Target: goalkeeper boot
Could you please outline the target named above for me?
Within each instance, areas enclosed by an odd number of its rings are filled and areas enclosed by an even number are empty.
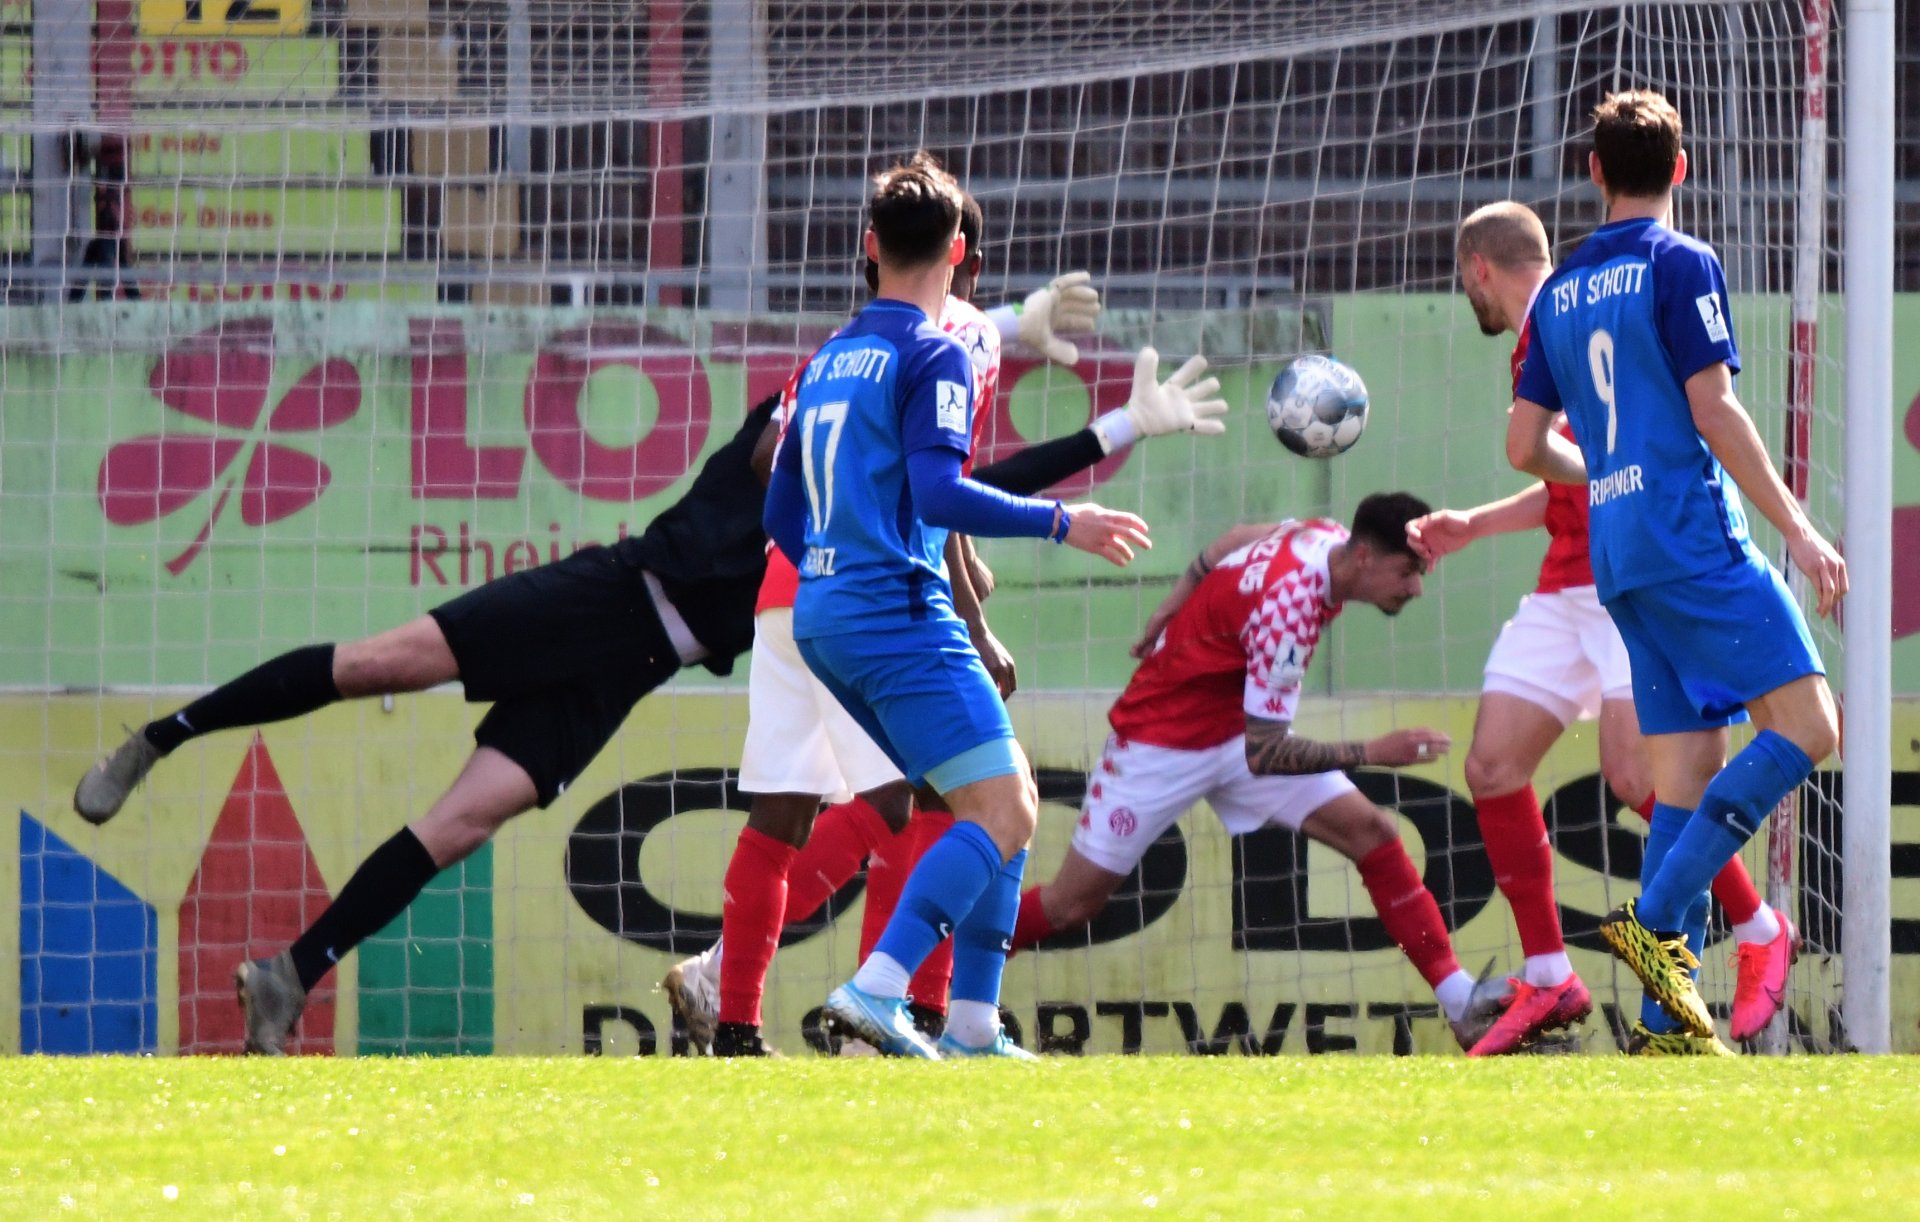
[[[752,1024],[725,1022],[716,1025],[710,1054],[715,1057],[780,1057],[779,1053],[764,1042],[760,1028]]]
[[[720,943],[716,942],[703,953],[675,964],[662,979],[661,987],[666,994],[673,1012],[687,1032],[691,1046],[700,1055],[712,1054],[718,1019],[718,976]]]
[[[936,1049],[915,1027],[905,999],[874,996],[849,983],[836,988],[826,1001],[823,1017],[830,1031],[844,1038],[857,1038],[865,1041],[883,1055],[933,1060],[941,1059]]]
[[[1729,1033],[1734,1041],[1743,1041],[1757,1037],[1784,1005],[1790,969],[1799,956],[1800,940],[1797,928],[1783,916],[1780,931],[1770,943],[1740,943],[1736,955],[1736,986]]]
[[[936,1046],[942,1060],[973,1058],[1001,1058],[1036,1064],[1041,1058],[1017,1045],[1002,1028],[996,1032],[994,1039],[984,1046],[974,1046],[963,1043],[950,1034],[943,1035]]]
[[[1632,1029],[1626,1051],[1629,1056],[1657,1057],[1668,1056],[1703,1056],[1728,1057],[1738,1055],[1715,1036],[1699,1037],[1684,1029],[1655,1034],[1641,1022],[1636,1021]]]
[[[1699,962],[1686,945],[1683,933],[1652,930],[1638,920],[1635,901],[1629,901],[1602,920],[1598,931],[1617,957],[1635,973],[1648,993],[1668,1015],[1695,1035],[1704,1038],[1716,1035],[1713,1020],[1691,974],[1699,969]]]
[[[284,952],[270,958],[244,962],[235,970],[234,977],[237,998],[242,1008],[248,1053],[273,1056],[285,1055],[285,1045],[304,1007],[307,993],[301,985],[289,952]]]
[[[89,770],[78,783],[74,796],[74,808],[83,819],[96,826],[104,824],[119,811],[130,794],[145,778],[162,756],[161,751],[148,740],[142,730],[135,730],[112,754]]]
[[[1470,1057],[1506,1055],[1528,1050],[1548,1032],[1571,1026],[1586,1018],[1592,1012],[1592,1001],[1588,990],[1574,973],[1560,983],[1548,986],[1535,986],[1518,977],[1510,981],[1513,991],[1504,1012],[1468,1051]]]

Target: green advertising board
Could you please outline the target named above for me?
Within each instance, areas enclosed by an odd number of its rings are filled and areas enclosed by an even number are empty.
[[[153,254],[255,254],[330,255],[398,252],[403,240],[401,200],[398,190],[365,188],[192,186],[146,187],[132,190],[132,212],[140,250]]]
[[[636,531],[683,491],[700,462],[729,436],[750,401],[778,385],[812,332],[797,329],[793,354],[742,353],[713,335],[713,317],[676,312],[505,310],[352,302],[210,305],[91,303],[0,315],[6,361],[0,456],[0,579],[10,610],[0,621],[0,684],[40,688],[206,683],[305,640],[351,638],[386,627],[490,578]],[[1113,321],[1074,370],[1009,362],[988,449],[1069,432],[1126,399],[1133,347],[1152,330],[1170,359],[1194,346],[1214,357],[1232,411],[1226,436],[1157,438],[1109,461],[1059,493],[1140,511],[1157,545],[1126,571],[1046,544],[999,540],[983,547],[1000,580],[991,615],[1030,689],[1113,689],[1126,679],[1132,635],[1197,549],[1231,523],[1349,511],[1366,491],[1405,488],[1437,505],[1472,506],[1525,486],[1503,459],[1508,343],[1482,338],[1458,298],[1361,296],[1331,302],[1331,348],[1365,374],[1373,397],[1370,430],[1352,453],[1329,463],[1293,458],[1270,438],[1261,404],[1285,354],[1269,340],[1248,351],[1246,315]],[[1481,545],[1438,566],[1423,598],[1391,621],[1361,606],[1344,615],[1314,665],[1313,684],[1334,691],[1474,692],[1490,641],[1535,579],[1544,539],[1519,534]],[[1741,387],[1769,440],[1781,435],[1785,308],[1779,302],[1735,301],[1749,363]],[[1815,519],[1834,526],[1839,353],[1828,343],[1816,433]],[[1896,460],[1896,500],[1920,515],[1920,428],[1909,425]],[[1920,635],[1894,645],[1895,690],[1920,693]],[[1900,413],[1920,390],[1920,349],[1898,355]],[[1896,327],[1920,328],[1920,298],[1901,298]]]
[[[267,180],[289,178],[335,179],[365,177],[371,174],[370,136],[365,112],[319,111],[279,115],[272,112],[140,111],[129,139],[130,170],[135,179],[171,181],[183,178]]]
[[[158,106],[180,103],[323,103],[338,95],[340,74],[339,45],[335,40],[311,38],[258,39],[254,38],[199,39],[163,37],[134,39],[130,45],[133,96],[143,104]]]

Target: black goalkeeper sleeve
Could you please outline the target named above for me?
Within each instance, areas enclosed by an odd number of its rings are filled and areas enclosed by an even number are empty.
[[[1048,487],[1095,465],[1107,456],[1092,428],[1086,428],[1074,434],[1029,446],[1004,459],[974,471],[972,479],[1016,495],[1035,496]]]

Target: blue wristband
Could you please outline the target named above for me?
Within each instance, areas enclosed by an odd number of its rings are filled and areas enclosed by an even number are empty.
[[[1060,501],[1055,501],[1054,506],[1058,514],[1058,522],[1054,532],[1048,537],[1057,544],[1064,544],[1071,524],[1071,515]]]

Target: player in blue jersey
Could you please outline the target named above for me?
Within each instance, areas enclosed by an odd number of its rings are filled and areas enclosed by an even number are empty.
[[[959,233],[962,193],[952,177],[924,154],[879,176],[870,205],[865,250],[879,270],[878,297],[809,360],[770,485],[765,520],[769,535],[801,571],[792,627],[806,664],[912,781],[924,780],[946,798],[958,821],[923,857],[905,884],[894,918],[852,981],[833,992],[825,1011],[831,1025],[888,1053],[935,1059],[943,1055],[1025,1056],[1000,1030],[997,999],[1026,853],[1037,817],[1037,792],[997,691],[953,606],[941,554],[949,529],[980,537],[1046,537],[1125,565],[1148,542],[1145,524],[1131,514],[1010,496],[961,475],[971,444],[973,378],[967,353],[935,323],[966,245]],[[904,994],[913,969],[949,933],[955,940],[949,1025],[937,1050],[913,1025]]]
[[[1546,479],[1588,486],[1592,567],[1598,592],[1626,642],[1658,798],[1645,851],[1641,897],[1608,915],[1599,932],[1648,989],[1638,1041],[1656,1051],[1724,1053],[1694,979],[1706,929],[1709,882],[1838,742],[1836,708],[1802,612],[1779,574],[1753,546],[1733,483],[1780,532],[1790,555],[1816,592],[1819,614],[1831,615],[1847,588],[1847,567],[1786,489],[1733,387],[1740,365],[1722,268],[1710,247],[1667,226],[1673,190],[1687,175],[1678,113],[1656,92],[1631,91],[1609,95],[1596,110],[1590,173],[1607,204],[1607,221],[1545,282],[1530,313],[1535,354],[1522,371],[1509,424],[1508,453],[1513,466]],[[1759,732],[1729,763],[1727,727],[1750,716]],[[1578,448],[1551,430],[1564,410]]]

